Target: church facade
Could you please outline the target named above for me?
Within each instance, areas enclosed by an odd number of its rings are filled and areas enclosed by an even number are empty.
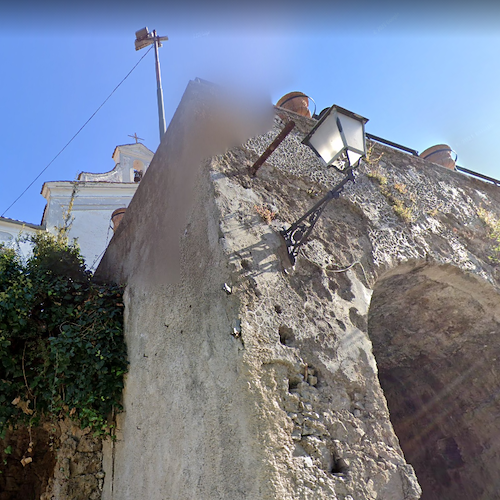
[[[29,236],[40,231],[47,231],[53,234],[61,227],[69,226],[69,238],[77,241],[88,268],[92,270],[96,268],[113,234],[113,213],[119,209],[127,208],[153,156],[153,152],[140,143],[116,146],[112,156],[116,166],[108,172],[100,173],[81,172],[76,181],[52,181],[43,183],[41,193],[47,201],[40,226],[6,218],[0,218],[0,243],[15,248],[25,258],[29,253],[30,245],[22,240],[24,236]]]

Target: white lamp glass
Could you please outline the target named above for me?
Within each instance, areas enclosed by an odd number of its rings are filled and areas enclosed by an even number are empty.
[[[337,125],[335,113],[330,113],[321,124],[321,126],[316,129],[309,139],[309,145],[313,147],[316,152],[325,163],[327,165],[331,164],[343,151],[345,146],[341,135]]]
[[[303,142],[311,147],[324,162],[327,165],[332,165],[345,151],[349,161],[349,166],[354,165],[360,158],[366,154],[366,146],[364,124],[368,121],[366,118],[334,105],[325,114],[304,140]]]
[[[339,112],[338,114],[346,140],[346,146],[350,149],[361,151],[365,151],[365,144],[364,123],[357,119]]]
[[[348,158],[348,159],[351,166],[356,164],[363,155],[362,155],[359,153],[349,150],[348,149],[346,153]]]

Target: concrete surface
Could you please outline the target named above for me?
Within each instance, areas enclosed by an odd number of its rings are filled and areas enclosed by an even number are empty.
[[[340,173],[324,168],[301,141],[314,122],[290,112],[280,111],[266,133],[251,119],[252,127],[242,127],[238,111],[219,110],[216,91],[201,82],[191,82],[161,145],[98,269],[99,279],[111,279],[127,285],[125,329],[131,363],[124,393],[125,412],[118,417],[117,442],[104,444],[104,500],[271,499],[407,500],[420,498],[421,490],[412,467],[403,454],[411,440],[394,432],[408,423],[398,418],[412,390],[418,387],[418,400],[423,393],[444,397],[417,356],[428,347],[431,357],[444,358],[447,352],[430,348],[447,329],[479,346],[482,334],[455,312],[498,303],[498,270],[494,245],[484,213],[499,214],[500,194],[497,188],[387,147],[374,144],[353,185],[328,206],[292,270],[287,260],[279,230],[296,220],[340,179]],[[490,404],[477,423],[491,430],[464,438],[453,435],[453,426],[443,425],[436,442],[422,435],[416,451],[439,452],[440,498],[459,498],[451,485],[458,469],[466,470],[482,454],[491,462],[481,479],[495,485],[500,443],[491,438],[499,405],[485,391],[473,390],[465,406],[456,406],[464,429],[470,429],[476,410]],[[419,292],[420,280],[411,281],[415,269],[431,269],[431,281],[444,280],[457,305],[443,308]],[[252,179],[247,171],[291,117],[298,125]],[[436,379],[451,386],[464,366],[435,365]],[[398,367],[403,371],[398,385],[385,396],[378,379]],[[491,306],[484,326],[493,340],[499,334]],[[422,498],[434,498],[428,469],[421,469],[424,490]],[[404,325],[421,322],[426,333],[419,338]],[[467,298],[467,282],[483,290],[473,301]],[[440,318],[436,340],[432,324],[421,315]],[[392,292],[392,275],[408,286]],[[463,364],[481,351],[476,348],[456,361]],[[483,387],[492,388],[497,375],[490,376]],[[493,355],[485,361],[494,372]],[[470,473],[463,473],[460,480],[470,481]],[[372,293],[378,300],[371,306]]]

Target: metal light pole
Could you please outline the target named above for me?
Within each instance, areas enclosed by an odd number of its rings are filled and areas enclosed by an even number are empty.
[[[161,82],[161,75],[159,58],[158,53],[158,48],[162,46],[162,41],[168,40],[168,36],[162,36],[164,37],[157,36],[156,30],[149,32],[148,28],[146,27],[136,32],[135,49],[139,50],[154,43],[155,57],[155,62],[157,86],[157,92],[158,110],[159,120],[160,142],[166,130],[163,96],[163,92]]]
[[[165,118],[163,96],[161,81],[160,63],[159,61],[158,50],[159,46],[161,46],[159,38],[156,34],[156,30],[153,30],[154,41],[155,59],[156,72],[157,86],[157,94],[158,106],[159,118],[160,140],[163,136],[165,132]]]

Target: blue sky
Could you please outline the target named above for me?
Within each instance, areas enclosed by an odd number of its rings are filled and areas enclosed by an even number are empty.
[[[458,165],[500,179],[496,156],[500,109],[500,9],[477,3],[472,4],[419,2],[418,6],[387,2],[350,2],[348,8],[341,2],[275,3],[258,1],[239,6],[235,2],[203,3],[189,2],[173,9],[166,1],[144,5],[138,3],[76,4],[68,10],[65,3],[20,3],[0,10],[0,38],[2,58],[0,143],[1,152],[0,214],[4,211],[73,136],[147,50],[134,51],[135,31],[146,26],[170,38],[160,50],[166,116],[168,124],[189,80],[196,77],[260,90],[274,103],[288,91],[301,90],[315,99],[319,111],[334,103],[369,118],[366,131],[421,151],[434,144],[447,143],[458,153]],[[4,216],[39,224],[46,200],[39,194],[44,180],[74,180],[80,171],[105,172],[114,166],[111,156],[116,145],[134,142],[129,136],[136,132],[153,152],[159,143],[153,51],[151,51],[74,141]]]

